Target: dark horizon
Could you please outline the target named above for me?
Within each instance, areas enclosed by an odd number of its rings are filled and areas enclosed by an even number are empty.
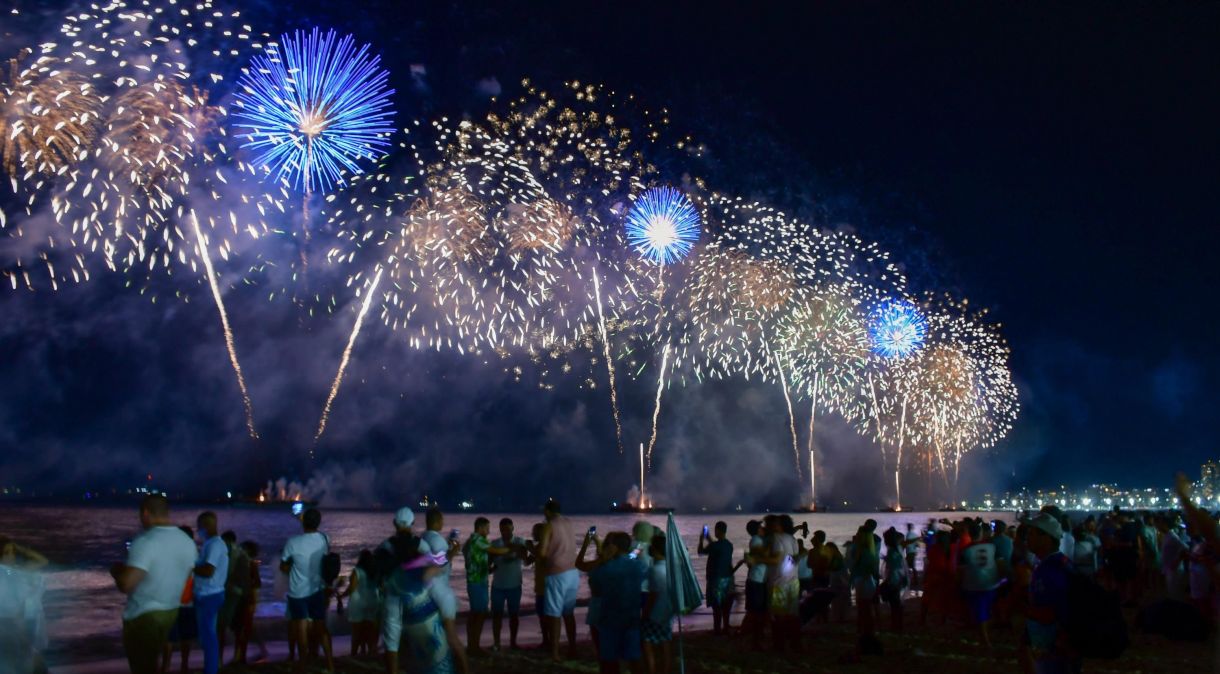
[[[241,7],[255,30],[275,34],[316,24],[349,32],[381,54],[395,89],[396,127],[441,116],[477,118],[520,91],[523,77],[554,91],[566,80],[601,83],[669,111],[673,127],[708,145],[708,179],[713,186],[879,242],[904,264],[914,290],[950,290],[992,310],[1010,344],[1022,410],[1012,433],[996,448],[969,455],[958,499],[989,490],[1114,482],[1126,487],[1169,486],[1176,470],[1196,477],[1201,463],[1216,457],[1219,322],[1205,318],[1219,282],[1220,206],[1212,194],[1220,180],[1220,6],[1213,4],[926,3],[778,6],[765,14],[727,3],[466,5],[360,3],[366,10],[307,1],[286,12],[271,3],[216,3]],[[173,490],[200,495],[228,483],[246,493],[275,478],[310,479],[337,504],[467,490],[475,501],[531,505],[534,493],[551,493],[581,511],[625,496],[634,478],[634,452],[618,457],[602,372],[579,353],[565,376],[559,362],[482,358],[408,349],[400,336],[372,319],[361,336],[315,463],[306,458],[312,431],[353,319],[353,305],[316,318],[239,281],[239,262],[225,269],[229,308],[263,441],[249,440],[208,289],[179,271],[142,295],[121,276],[99,271],[87,285],[0,293],[0,485],[61,491],[130,486],[151,472]],[[674,504],[797,504],[805,483],[793,474],[784,402],[776,387],[737,380],[668,389],[651,485]],[[827,500],[884,503],[892,485],[880,469],[876,447],[839,420],[818,420]],[[0,56],[43,41],[69,3],[16,2],[23,15],[0,29]],[[619,382],[628,448],[647,438],[654,383],[647,377]],[[949,491],[912,472],[903,487],[915,503],[951,501]],[[10,228],[22,218],[7,187],[0,198]],[[0,240],[0,267],[10,268],[16,244]],[[218,66],[231,73],[249,58]]]

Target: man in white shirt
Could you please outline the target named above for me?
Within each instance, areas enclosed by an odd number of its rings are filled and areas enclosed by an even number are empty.
[[[187,535],[171,524],[167,499],[159,495],[149,495],[140,504],[140,520],[144,531],[131,542],[126,562],[113,565],[110,572],[119,590],[128,596],[123,615],[123,644],[132,674],[157,674],[159,660],[170,630],[177,616],[180,599],[196,558],[195,545]]]
[[[228,575],[229,558],[227,545],[219,535],[217,517],[212,511],[206,511],[197,517],[197,530],[204,541],[199,558],[195,566],[194,595],[199,644],[204,656],[204,674],[217,674],[220,660],[217,619],[225,598],[225,587]]]
[[[331,637],[326,625],[326,615],[328,598],[322,576],[322,559],[329,551],[329,542],[326,536],[317,530],[321,521],[321,514],[317,509],[309,508],[301,516],[304,533],[290,538],[286,543],[281,556],[280,571],[289,574],[288,605],[290,628],[297,641],[299,656],[293,671],[303,671],[303,661],[307,658],[312,658],[311,639],[321,643],[327,662],[327,670],[334,671]]]

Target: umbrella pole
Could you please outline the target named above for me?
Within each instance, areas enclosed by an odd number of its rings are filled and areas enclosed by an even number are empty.
[[[685,672],[684,650],[683,646],[684,642],[682,624],[682,616],[680,611],[678,615],[679,649],[679,670],[680,674],[684,674]]]

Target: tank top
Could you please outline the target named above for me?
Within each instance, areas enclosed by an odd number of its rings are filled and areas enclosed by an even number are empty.
[[[564,516],[559,515],[550,521],[551,534],[546,553],[548,565],[547,570],[547,575],[555,575],[575,568],[575,560],[577,552],[570,520]]]

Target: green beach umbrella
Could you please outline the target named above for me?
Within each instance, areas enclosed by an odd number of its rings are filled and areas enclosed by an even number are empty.
[[[701,605],[704,598],[687,549],[681,539],[671,511],[667,517],[666,534],[666,556],[665,561],[667,577],[669,581],[668,593],[670,601],[678,617],[678,639],[680,672],[685,672],[682,627],[682,616],[689,614]]]

